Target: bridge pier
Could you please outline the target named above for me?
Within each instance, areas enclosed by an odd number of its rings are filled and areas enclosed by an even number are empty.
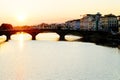
[[[54,31],[60,36],[59,40],[62,41],[66,41],[65,39],[65,35],[69,32],[67,31],[66,31],[62,30],[64,31],[60,30],[56,30],[58,31]]]
[[[6,41],[10,40],[10,36],[12,35],[8,34],[6,36]]]
[[[61,41],[65,41],[65,35],[61,34],[58,35],[60,35],[60,39],[59,40]]]
[[[36,37],[37,33],[31,33],[32,39],[32,40],[36,40]]]
[[[32,35],[32,40],[36,40],[36,35]]]

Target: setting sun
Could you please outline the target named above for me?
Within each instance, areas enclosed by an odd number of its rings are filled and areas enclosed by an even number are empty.
[[[21,14],[17,16],[18,21],[23,22],[26,20],[26,15],[25,14]]]

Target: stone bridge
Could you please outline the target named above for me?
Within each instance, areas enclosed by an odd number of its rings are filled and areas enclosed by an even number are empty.
[[[94,37],[99,37],[100,36],[104,38],[105,36],[110,35],[109,33],[100,31],[89,31],[75,30],[68,30],[54,29],[25,29],[27,30],[23,29],[18,29],[20,30],[2,30],[0,31],[0,35],[6,35],[7,39],[6,41],[8,41],[9,40],[11,35],[16,33],[19,32],[23,32],[28,33],[32,36],[32,40],[35,40],[36,35],[40,33],[44,33],[53,32],[57,33],[60,37],[59,41],[60,40],[61,41],[65,41],[65,35],[70,34],[83,37],[87,39],[88,39],[93,36]]]
[[[66,30],[52,29],[32,29],[24,30],[20,29],[22,30],[2,30],[0,31],[0,35],[6,35],[7,39],[7,42],[9,40],[11,35],[16,33],[19,32],[23,32],[28,33],[32,36],[32,40],[35,40],[36,35],[40,33],[44,33],[53,32],[57,33],[60,37],[60,39],[58,40],[64,41],[65,39],[65,35],[70,34],[76,35],[79,36],[83,36],[83,35],[85,32],[77,30]]]

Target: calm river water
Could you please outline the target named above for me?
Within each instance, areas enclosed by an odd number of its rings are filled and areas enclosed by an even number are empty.
[[[27,41],[21,40],[24,38],[20,38],[20,42],[19,40],[11,40],[7,42],[0,44],[0,80],[120,80],[120,51],[118,48],[114,48],[99,46],[92,43],[74,42],[55,41],[51,41],[37,40],[36,41],[28,40]]]

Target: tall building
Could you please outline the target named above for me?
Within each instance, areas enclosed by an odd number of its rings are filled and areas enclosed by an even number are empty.
[[[99,22],[101,15],[102,14],[99,13],[95,14],[89,14],[83,15],[83,16],[80,21],[81,22],[80,25],[81,28],[79,29],[84,30],[94,30],[94,31],[99,29]]]
[[[100,29],[104,31],[111,32],[117,32],[118,30],[118,23],[117,16],[116,16],[112,14],[107,14],[109,15],[104,15],[104,16],[100,18],[100,24],[99,22],[100,26]]]

